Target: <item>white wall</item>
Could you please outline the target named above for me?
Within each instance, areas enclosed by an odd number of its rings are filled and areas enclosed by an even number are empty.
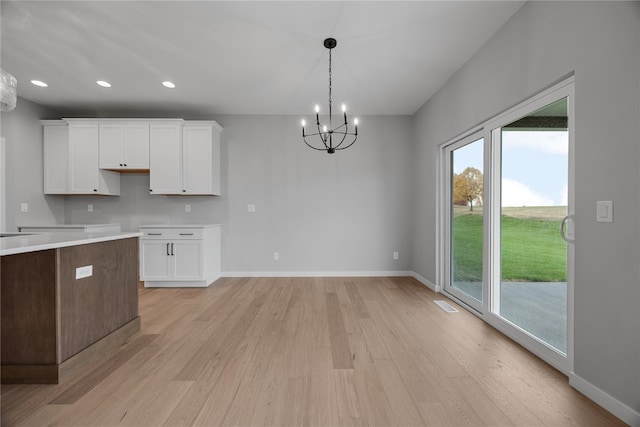
[[[224,129],[222,136],[222,197],[151,196],[148,191],[150,178],[144,174],[121,174],[121,197],[81,196],[66,196],[65,222],[70,223],[97,223],[120,222],[124,230],[135,230],[140,224],[167,223],[223,223],[222,269],[226,272],[339,272],[409,271],[411,264],[411,186],[412,126],[410,117],[361,117],[359,140],[350,148],[332,155],[307,148],[302,141],[298,116],[219,116],[214,118]],[[247,213],[247,204],[256,204],[256,213]],[[94,204],[94,213],[87,212],[87,203]],[[400,260],[392,260],[393,251],[399,251]],[[184,213],[185,203],[191,204],[191,213]],[[280,261],[273,261],[274,251],[280,252]]]
[[[471,60],[460,69],[441,90],[422,107],[415,117],[416,146],[415,161],[416,178],[413,270],[431,281],[436,281],[436,162],[438,145],[515,104],[571,72],[575,72],[576,110],[576,149],[575,351],[574,368],[579,382],[597,388],[604,400],[609,396],[627,406],[636,417],[640,409],[640,249],[640,173],[640,127],[640,2],[529,2],[522,7]],[[596,200],[613,200],[615,221],[611,224],[595,223]]]
[[[5,211],[3,221],[7,228],[1,231],[17,231],[17,226],[22,225],[63,222],[64,214],[64,202],[60,197],[47,196],[43,195],[43,154],[42,127],[38,120],[52,117],[51,112],[32,102],[19,98],[16,111],[0,113],[0,119],[1,123],[0,132],[5,141],[4,183],[6,193],[3,198]],[[28,213],[21,212],[21,203],[28,203]]]

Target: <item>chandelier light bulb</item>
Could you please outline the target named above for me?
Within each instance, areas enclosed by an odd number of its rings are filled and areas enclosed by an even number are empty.
[[[346,105],[344,104],[342,104],[342,111],[343,113],[346,112]]]
[[[319,113],[320,109],[319,105],[317,103],[315,106],[315,110],[316,114]]]
[[[356,117],[354,120],[354,125],[357,126],[358,124],[358,120]]]
[[[325,124],[323,127],[323,130],[326,134],[327,130],[327,126]]]
[[[306,123],[304,119],[301,121],[302,126],[303,128],[306,124]]]

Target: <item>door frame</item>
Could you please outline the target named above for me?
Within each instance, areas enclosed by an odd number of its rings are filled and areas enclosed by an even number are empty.
[[[563,98],[567,98],[567,109],[569,138],[568,181],[568,198],[567,215],[573,215],[575,207],[575,78],[571,75],[561,81],[552,85],[512,107],[452,139],[440,145],[437,178],[437,199],[438,207],[436,216],[437,226],[436,240],[437,248],[436,273],[437,283],[436,290],[443,292],[469,309],[474,314],[568,376],[573,371],[574,359],[574,270],[575,244],[567,243],[567,355],[562,354],[525,331],[492,312],[491,308],[495,301],[491,283],[499,283],[500,217],[493,212],[500,212],[500,198],[493,195],[500,192],[500,163],[499,136],[497,145],[494,138],[500,128],[549,104]],[[477,135],[477,139],[484,137],[484,214],[483,293],[483,301],[481,305],[473,304],[451,291],[447,285],[450,273],[450,228],[448,223],[450,216],[449,196],[450,160],[448,154],[460,141],[467,141]],[[568,221],[568,236],[575,236],[573,221]]]

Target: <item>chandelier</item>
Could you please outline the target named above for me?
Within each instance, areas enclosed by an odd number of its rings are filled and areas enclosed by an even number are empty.
[[[16,108],[17,92],[17,81],[14,76],[4,70],[0,68],[0,111],[7,112],[12,111]]]
[[[309,134],[305,134],[305,128],[306,122],[302,119],[302,137],[306,145],[313,149],[326,152],[332,155],[337,150],[344,150],[354,144],[357,139],[358,133],[357,126],[358,122],[357,118],[353,120],[354,130],[350,133],[346,111],[346,106],[342,103],[343,122],[333,129],[332,122],[332,49],[336,47],[337,41],[333,38],[328,38],[324,40],[324,47],[329,49],[329,85],[328,124],[321,125],[319,118],[320,107],[316,104],[315,108],[317,132]],[[311,143],[308,138],[313,140]]]

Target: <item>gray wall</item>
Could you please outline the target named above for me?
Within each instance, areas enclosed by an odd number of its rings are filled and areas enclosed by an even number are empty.
[[[332,155],[307,148],[302,142],[298,116],[219,116],[214,118],[225,128],[222,134],[222,197],[149,196],[149,176],[144,174],[121,174],[121,197],[81,196],[66,196],[65,222],[70,223],[99,223],[120,222],[124,230],[136,230],[140,224],[169,223],[223,223],[223,272],[268,272],[409,271],[411,266],[411,188],[413,176],[409,166],[412,154],[412,123],[410,117],[362,117],[359,140],[349,149]],[[247,204],[256,204],[256,213],[247,213]],[[399,251],[400,260],[392,260],[392,251]],[[94,213],[87,212],[88,203],[94,204]],[[185,213],[185,203],[191,204],[191,213]],[[272,254],[277,251],[281,259],[274,262]]]
[[[529,2],[466,64],[449,81],[415,116],[416,147],[414,168],[416,176],[413,271],[436,283],[435,231],[436,219],[436,170],[437,146],[479,123],[499,113],[571,72],[575,72],[576,107],[575,156],[576,165],[575,323],[575,374],[639,412],[640,410],[640,291],[638,262],[640,258],[639,170],[640,150],[640,3],[607,2]],[[615,222],[609,224],[595,223],[596,200],[613,200]]]
[[[42,144],[43,132],[39,120],[51,117],[52,112],[32,102],[19,98],[16,111],[0,113],[0,135],[5,138],[5,152],[6,160],[4,174],[6,194],[4,198],[5,204],[4,210],[6,229],[2,231],[17,231],[17,226],[41,223],[52,223],[63,222],[64,216],[64,200],[59,197],[43,195],[43,151]],[[28,203],[29,211],[25,213],[21,212],[21,203]]]

